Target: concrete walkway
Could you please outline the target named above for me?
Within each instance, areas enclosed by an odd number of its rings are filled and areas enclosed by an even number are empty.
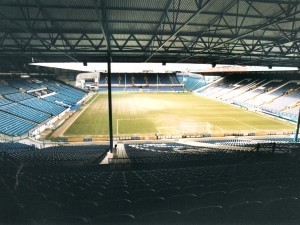
[[[115,154],[113,153],[108,152],[106,156],[100,163],[101,164],[109,164],[109,158],[111,158],[115,159],[115,162],[120,163],[129,163],[131,162],[125,150],[124,144],[123,143],[119,143],[118,142],[117,147]]]

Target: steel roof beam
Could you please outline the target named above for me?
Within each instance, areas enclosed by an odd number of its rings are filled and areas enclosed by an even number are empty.
[[[54,48],[58,51],[60,52],[69,58],[76,62],[77,62],[77,60],[68,54],[62,51],[54,45],[53,45],[47,41],[42,38],[39,37],[36,33],[31,31],[30,29],[26,28],[25,28],[21,25],[10,18],[9,18],[0,12],[0,17],[4,18],[10,22],[17,26],[24,31],[34,36],[38,39],[45,44],[50,46]]]
[[[206,51],[208,51],[222,46],[227,43],[230,43],[236,40],[244,37],[259,30],[265,29],[268,27],[281,22],[286,20],[285,19],[285,18],[281,19],[274,19],[274,21],[270,22],[270,21],[265,24],[262,25],[257,27],[257,28],[247,32],[237,37],[234,37],[228,40],[223,42],[224,43],[217,44],[205,50]],[[201,54],[205,51],[201,51],[193,54],[192,55],[181,60],[178,62],[182,62],[188,59],[193,57],[198,54]],[[290,18],[300,13],[300,11],[295,11],[297,12],[291,14],[286,18]]]
[[[199,33],[198,32],[196,39],[192,42],[191,43],[191,47],[193,47],[189,49],[189,52],[191,52],[192,48],[194,48],[195,45],[199,38],[200,37],[202,37],[205,32],[207,32],[208,29],[210,29],[210,27],[218,21],[219,21],[220,24],[221,17],[222,18],[236,3],[236,1],[232,1],[231,4],[230,4],[226,7],[227,8],[223,10],[221,14],[220,14],[212,20],[212,22],[208,25],[206,25],[206,29],[202,30],[199,35]],[[219,25],[218,23],[218,25],[215,31],[216,31],[219,26]],[[209,44],[208,45],[209,47]]]
[[[44,4],[40,6],[43,8],[56,9],[79,9],[90,10],[94,9],[94,6],[88,6],[80,5],[74,6],[76,5],[71,6],[62,4],[62,5],[55,4],[51,4],[47,5],[48,4]],[[162,12],[166,9],[159,8],[135,7],[123,7],[111,6],[106,8],[108,9],[106,10],[114,10],[135,11],[152,11],[156,12],[158,11]],[[268,4],[284,4],[295,5],[299,4],[299,0],[288,0],[290,1],[282,0],[272,0],[274,1],[266,0],[251,0],[251,2],[265,3]],[[37,7],[35,6],[37,5],[28,3],[29,4],[22,4],[22,2],[21,1],[19,5],[11,3],[14,1],[6,1],[5,3],[1,2],[2,6],[12,7],[16,7],[21,6],[26,7],[24,6],[31,7]],[[186,10],[183,12],[193,13],[193,11],[191,10]]]
[[[189,17],[189,19],[174,32],[169,38],[165,41],[153,52],[152,51],[151,55],[144,61],[147,62],[152,58],[154,54],[158,52],[161,48],[163,48],[166,43],[167,43],[175,36],[187,25],[200,13],[202,12],[204,8],[210,1],[208,1],[202,5],[193,15]]]
[[[104,43],[106,47],[107,50],[108,48],[108,41],[106,29],[109,29],[107,28],[106,17],[104,18],[103,12],[105,12],[106,8],[105,0],[102,0],[103,4],[102,12],[100,14],[100,11],[98,7],[98,0],[95,0],[93,1],[94,5],[94,9],[96,13],[99,25],[100,25],[100,28],[104,38]],[[104,26],[104,22],[105,24],[105,29]]]
[[[167,16],[167,14],[172,4],[173,0],[169,0],[166,5],[162,15],[161,16],[157,25],[154,32],[153,31],[152,36],[145,48],[145,49],[149,49],[150,47],[150,46],[157,35],[157,34],[159,30],[159,29],[163,23],[164,23]]]

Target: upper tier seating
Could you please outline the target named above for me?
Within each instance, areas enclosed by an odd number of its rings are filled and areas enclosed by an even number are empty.
[[[52,115],[58,115],[64,111],[65,111],[65,108],[57,104],[46,101],[42,99],[30,98],[32,99],[29,99],[19,102],[21,104],[38,110],[42,111],[46,113],[50,113]]]
[[[247,101],[247,103],[253,104],[258,106],[264,103],[267,103],[272,100],[278,97],[283,95],[286,91],[299,87],[300,86],[296,84],[298,83],[287,83],[281,86],[277,89],[273,91],[269,92],[267,92],[258,96],[251,100]]]
[[[276,110],[280,111],[286,108],[287,106],[294,105],[299,102],[300,102],[300,89],[297,90],[297,91],[290,94],[288,94],[276,99],[272,102],[263,106],[263,108],[270,110]]]
[[[263,93],[270,88],[276,87],[280,85],[282,83],[278,81],[267,81],[267,83],[266,84],[264,79],[264,82],[259,87],[252,90],[248,91],[244,93],[239,96],[233,98],[234,100],[239,101],[246,101],[258,95]]]
[[[33,109],[19,104],[17,103],[11,103],[13,104],[9,104],[2,106],[0,106],[0,111],[3,111],[28,120],[32,121],[36,123],[41,123],[46,120],[50,118],[50,114],[44,113],[38,110]]]
[[[7,104],[11,104],[13,102],[9,100],[4,98],[0,98],[0,106],[7,105]]]
[[[19,93],[19,90],[10,86],[7,86],[0,83],[0,93],[1,95],[5,95],[15,93]]]
[[[14,116],[9,119],[18,118],[26,119],[17,121],[16,124],[13,120],[10,124],[14,124],[16,132],[13,130],[8,132],[6,127],[0,123],[0,133],[14,136],[27,133],[33,128],[32,124],[38,125],[48,120],[52,116],[56,116],[63,112],[72,105],[76,105],[86,94],[86,92],[58,81],[54,80],[40,79],[42,80],[32,79],[14,78],[16,79],[1,79],[0,84],[0,110]],[[42,98],[51,93],[54,94],[43,99]],[[18,125],[23,121],[27,122],[23,125]],[[35,123],[28,124],[29,120]]]
[[[19,102],[27,99],[34,98],[33,96],[26,93],[22,93],[21,92],[17,93],[9,94],[5,95],[5,99],[6,98],[10,100],[15,102]]]
[[[11,86],[17,89],[20,89],[21,88],[27,91],[33,89],[35,89],[29,86],[28,87],[26,80],[22,79],[6,79],[6,80],[9,84]],[[23,80],[26,82],[21,82]]]
[[[294,121],[296,121],[299,110],[299,100],[300,94],[298,77],[294,75],[289,75],[288,81],[286,75],[283,79],[283,74],[264,74],[264,78],[263,80],[259,74],[253,73],[255,74],[248,74],[246,79],[240,77],[236,74],[230,75],[221,79],[198,90],[195,92],[205,96],[215,98],[248,108],[253,109],[257,108],[266,113],[270,113],[284,118],[288,118]],[[243,80],[249,83],[240,88],[239,86]]]
[[[11,136],[20,136],[24,134],[35,127],[37,125],[34,123],[26,120],[0,111],[0,133],[2,133]]]
[[[27,89],[25,88],[23,89],[29,90],[40,89],[42,87],[42,83],[35,83],[35,82],[31,80],[26,80],[21,78],[19,79],[14,79],[13,83],[14,81],[15,83],[15,80],[22,84],[24,84],[28,87]]]

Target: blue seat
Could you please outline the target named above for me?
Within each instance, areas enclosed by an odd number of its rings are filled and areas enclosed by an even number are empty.
[[[264,205],[260,202],[258,201],[255,201],[251,202],[247,202],[235,204],[228,207],[227,212],[227,220],[229,223],[244,224],[261,224],[262,220],[263,212]]]
[[[183,218],[181,213],[177,211],[169,210],[165,210],[161,211],[157,211],[144,214],[139,216],[138,219],[138,224],[162,224],[160,225],[167,224],[175,224],[173,225],[179,224],[183,224],[182,218]]]
[[[223,224],[226,220],[226,214],[224,208],[223,208],[220,206],[210,206],[208,207],[203,207],[192,209],[187,212],[184,217],[184,223],[187,224]]]

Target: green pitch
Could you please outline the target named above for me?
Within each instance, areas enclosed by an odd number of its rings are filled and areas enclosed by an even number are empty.
[[[212,133],[231,133],[252,132],[275,131],[294,131],[295,125],[281,120],[242,109],[217,101],[197,96],[190,93],[113,93],[112,98],[113,120],[113,133],[118,136],[153,135],[158,132],[161,135],[182,135],[182,132],[188,132],[188,126],[195,127],[189,131],[203,133],[206,128]],[[76,113],[82,113],[77,119],[66,131],[62,136],[93,137],[107,137],[109,132],[108,127],[108,105],[107,94],[100,93],[94,96],[90,101],[86,103],[85,107]],[[206,127],[202,124],[209,124],[209,128]],[[197,126],[201,127],[195,130]]]

